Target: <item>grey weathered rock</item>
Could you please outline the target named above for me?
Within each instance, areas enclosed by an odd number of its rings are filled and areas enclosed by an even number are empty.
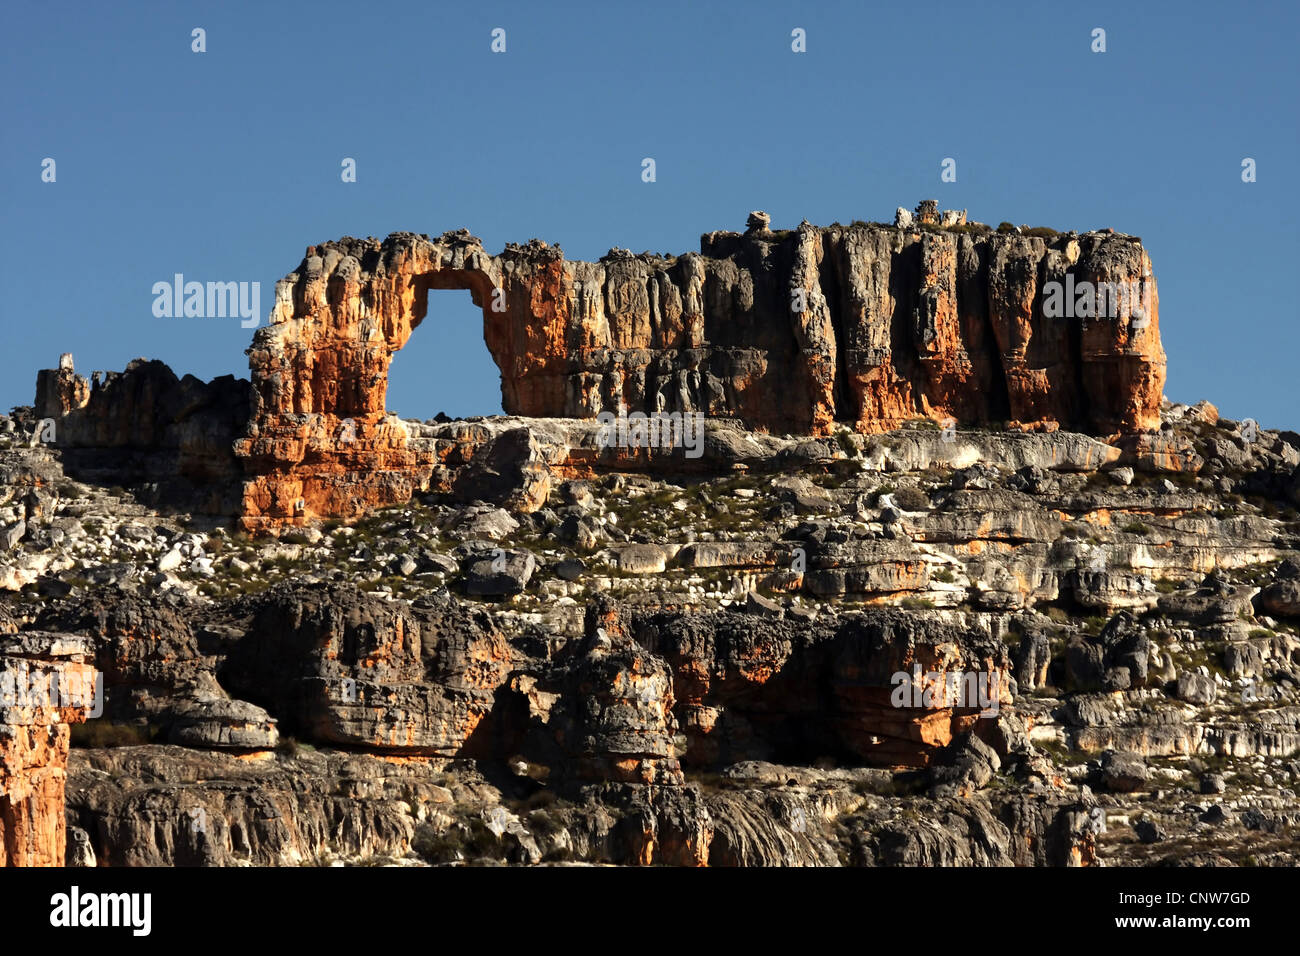
[[[567,559],[556,566],[556,572],[558,576],[567,581],[578,581],[586,570],[585,563],[577,559]]]
[[[1216,687],[1213,679],[1194,673],[1183,673],[1178,676],[1176,684],[1175,696],[1180,700],[1197,705],[1206,705],[1214,702],[1216,694]]]
[[[0,551],[6,551],[13,550],[23,538],[27,531],[26,521],[20,518],[17,522],[0,529]]]
[[[629,544],[620,546],[614,549],[615,559],[620,570],[631,573],[659,573],[665,571],[668,556],[664,549],[656,545],[648,544]]]
[[[750,613],[779,618],[784,616],[784,610],[780,604],[752,591],[746,593],[745,604],[745,609]]]
[[[494,554],[471,561],[465,571],[465,591],[474,596],[504,597],[521,593],[528,585],[536,568],[536,559],[530,551],[496,549]]]
[[[93,867],[97,865],[95,853],[88,833],[79,827],[69,826],[67,830],[67,848],[65,866],[72,868],[80,868]]]
[[[1151,844],[1160,842],[1166,839],[1166,834],[1156,823],[1146,820],[1135,822],[1133,826],[1134,831],[1143,844]]]
[[[1018,685],[1024,690],[1032,690],[1046,685],[1049,665],[1051,660],[1051,649],[1049,637],[1042,633],[1025,634],[1017,646],[1014,657],[1015,663],[1015,674]]]
[[[1282,617],[1300,617],[1300,580],[1293,578],[1274,582],[1263,589],[1258,596],[1261,607],[1269,613]]]
[[[1214,804],[1201,814],[1197,819],[1201,822],[1213,825],[1220,825],[1225,823],[1229,820],[1230,815],[1221,804]]]
[[[935,767],[931,774],[932,786],[931,793],[936,797],[952,797],[981,788],[987,784],[1001,767],[1001,761],[995,751],[972,733],[966,736],[957,748],[951,763]]]
[[[1120,793],[1127,793],[1143,789],[1150,780],[1150,770],[1141,757],[1135,754],[1125,754],[1110,752],[1103,757],[1101,769],[1101,783],[1107,790]]]
[[[532,512],[545,502],[551,487],[551,473],[543,461],[543,453],[533,433],[528,428],[513,428],[493,438],[462,468],[457,471],[452,490],[463,502],[486,501],[514,511]]]
[[[262,708],[245,701],[207,697],[174,702],[170,707],[171,727],[169,738],[170,742],[190,747],[238,750],[271,750],[280,742],[275,720]]]

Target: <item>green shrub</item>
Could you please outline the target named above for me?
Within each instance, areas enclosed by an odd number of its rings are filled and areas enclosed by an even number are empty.
[[[463,834],[453,827],[440,834],[430,823],[422,823],[416,826],[411,845],[413,851],[421,858],[430,863],[445,863],[457,860],[464,845]]]
[[[478,813],[463,807],[456,810],[456,820],[440,833],[427,823],[418,826],[412,842],[412,849],[425,860],[432,863],[443,863],[454,862],[460,857],[470,860],[499,857],[503,848],[502,841],[491,831]]]
[[[893,496],[899,507],[907,511],[924,511],[929,509],[931,505],[929,495],[917,488],[908,487],[897,490]]]
[[[880,497],[892,493],[897,489],[891,484],[886,484],[877,487],[872,494],[872,503],[878,506]]]

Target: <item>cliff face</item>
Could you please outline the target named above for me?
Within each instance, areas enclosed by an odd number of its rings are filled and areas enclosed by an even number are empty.
[[[566,261],[559,249],[535,240],[492,257],[463,229],[437,238],[397,232],[383,241],[348,239],[309,248],[299,268],[279,283],[270,325],[257,331],[249,354],[255,398],[248,434],[235,448],[248,474],[242,509],[248,527],[294,522],[312,515],[352,515],[373,506],[402,501],[428,482],[437,454],[412,442],[407,425],[385,411],[388,364],[425,316],[429,289],[466,288],[484,312],[484,339],[502,374],[503,406],[509,414],[589,419],[602,412],[698,412],[712,418],[737,418],[757,430],[824,436],[840,423],[864,434],[890,430],[917,416],[964,425],[1003,422],[1104,434],[1157,429],[1165,369],[1151,261],[1136,238],[1104,232],[1044,238],[987,232],[870,225],[814,227],[805,223],[792,232],[708,233],[700,252],[669,258],[614,250],[597,263]],[[1073,291],[1089,283],[1135,292],[1103,317],[1075,307]],[[1049,303],[1056,283],[1065,288],[1065,317]]]
[[[64,801],[70,740],[69,724],[83,722],[91,714],[95,670],[86,660],[89,651],[80,637],[28,633],[0,638],[0,866],[62,866],[65,858],[66,831]]]
[[[239,507],[242,468],[232,451],[232,443],[246,429],[250,410],[250,391],[247,381],[224,375],[206,384],[190,374],[180,378],[161,361],[133,360],[122,373],[94,373],[93,381],[75,373],[71,355],[63,355],[59,370],[43,370],[38,374],[35,407],[36,418],[52,420],[51,433],[40,438],[60,450],[63,466],[69,476],[110,485],[149,485],[153,504],[176,506],[212,515],[234,515]]]

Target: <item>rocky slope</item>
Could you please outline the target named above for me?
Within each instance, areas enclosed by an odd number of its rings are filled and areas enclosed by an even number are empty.
[[[147,486],[107,488],[65,474],[66,450],[31,440],[31,416],[0,421],[0,611],[17,637],[80,641],[106,685],[103,715],[73,728],[67,791],[68,860],[82,864],[521,863],[905,865],[1294,864],[1300,744],[1300,437],[1220,420],[1212,407],[1163,405],[1158,430],[1116,438],[989,428],[942,431],[924,420],[874,436],[841,427],[828,436],[785,437],[711,421],[699,459],[649,449],[599,448],[591,420],[514,418],[402,424],[411,444],[434,462],[428,489],[350,523],[312,522],[274,538],[251,536],[198,515],[157,511]],[[935,692],[974,675],[980,696],[899,693],[900,674]],[[5,785],[37,779],[6,757]],[[39,764],[58,777],[57,753]]]

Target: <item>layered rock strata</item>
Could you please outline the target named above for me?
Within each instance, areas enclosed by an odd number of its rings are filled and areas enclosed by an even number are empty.
[[[122,486],[143,486],[153,504],[221,516],[238,515],[243,467],[233,454],[233,443],[247,428],[251,405],[248,382],[226,375],[205,383],[190,374],[180,378],[160,360],[135,359],[120,373],[95,372],[90,380],[76,373],[70,355],[64,355],[59,369],[39,372],[34,409],[38,421],[34,439],[59,451],[65,473],[82,480]]]
[[[665,258],[615,249],[597,263],[566,261],[559,249],[536,240],[492,256],[464,229],[437,237],[395,232],[386,239],[346,239],[310,247],[298,268],[279,283],[270,325],[258,330],[249,353],[255,401],[248,432],[236,447],[248,475],[241,509],[247,528],[299,523],[312,516],[350,516],[377,505],[406,500],[438,463],[429,450],[413,446],[408,426],[385,409],[390,360],[425,318],[430,289],[466,289],[484,312],[484,339],[502,375],[502,400],[508,414],[589,419],[603,412],[684,413],[735,419],[762,431],[822,435],[841,423],[861,433],[881,432],[918,416],[965,425],[1015,421],[1029,427],[1111,434],[1157,428],[1165,369],[1151,261],[1137,238],[1113,233],[1064,234],[1049,238],[974,230],[967,226],[802,225],[795,231],[705,234],[700,252]],[[1097,296],[1070,296],[1063,319],[1048,305],[1055,283],[1068,290],[1102,287],[1140,292],[1103,305],[1113,314],[1097,318]]]
[[[0,626],[12,657],[47,657],[50,638],[73,645],[104,674],[104,716],[73,735],[67,791],[68,865],[502,861],[743,865],[1063,865],[1120,862],[1294,865],[1300,737],[1300,436],[1227,421],[1205,404],[1163,407],[1161,431],[1115,443],[1080,434],[938,429],[924,422],[888,434],[781,437],[715,421],[698,458],[681,460],[652,449],[596,448],[593,420],[500,418],[408,426],[437,459],[431,492],[352,524],[327,523],[273,539],[248,537],[146,509],[127,495],[67,478],[56,451],[26,443],[31,416],[0,421]],[[997,696],[928,701],[896,683],[900,674],[935,688],[973,676]],[[45,793],[47,764],[33,763],[8,790]]]
[[[71,725],[85,721],[95,709],[95,670],[89,662],[86,642],[80,637],[32,632],[0,637],[0,866],[63,866],[66,845],[65,796]]]

